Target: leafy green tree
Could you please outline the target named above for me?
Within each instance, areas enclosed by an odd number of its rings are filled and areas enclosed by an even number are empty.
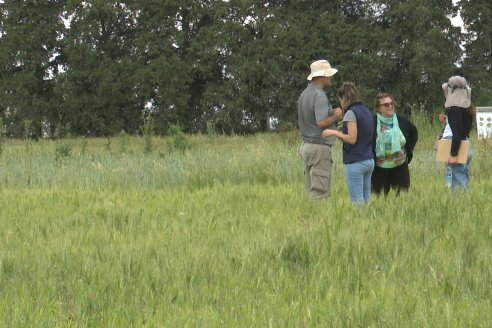
[[[138,25],[136,36],[136,51],[133,58],[138,64],[138,69],[134,77],[137,90],[147,102],[151,104],[149,110],[153,111],[156,123],[156,132],[165,134],[170,124],[179,124],[188,132],[195,132],[202,129],[200,119],[203,109],[200,103],[204,90],[211,79],[210,75],[214,68],[206,57],[208,46],[204,47],[200,38],[201,33],[212,23],[209,10],[210,1],[169,1],[163,2],[152,1],[138,3],[134,9],[139,11]]]
[[[138,131],[145,99],[136,94],[133,79],[137,67],[132,61],[131,55],[137,51],[134,42],[137,12],[133,10],[124,2],[93,1],[89,2],[69,1],[66,7],[66,14],[70,19],[70,26],[63,40],[64,46],[64,54],[67,59],[66,72],[59,79],[58,91],[63,97],[63,118],[65,122],[70,122],[73,132],[78,135],[92,135],[99,136],[116,134],[123,129],[134,132]]]
[[[392,91],[406,111],[414,104],[422,106],[427,110],[431,110],[437,106],[442,106],[442,94],[441,85],[455,68],[455,63],[459,61],[462,53],[459,45],[461,41],[459,28],[452,26],[448,16],[455,14],[456,9],[453,5],[451,0],[434,1],[426,0],[400,1],[387,0],[373,2],[375,7],[374,23],[379,30],[380,36],[377,43],[378,50],[374,54],[378,59],[379,73],[377,77],[377,89]]]
[[[461,73],[470,80],[473,88],[473,98],[476,99],[478,105],[492,105],[492,60],[492,8],[489,1],[483,0],[469,0],[467,1],[460,1],[461,9],[461,15],[463,19],[466,30],[465,39],[465,56]]]
[[[22,137],[23,121],[27,119],[32,121],[33,137],[38,137],[42,135],[43,126],[49,128],[57,122],[57,114],[51,109],[56,107],[54,92],[54,79],[62,62],[62,58],[60,54],[60,34],[64,27],[60,15],[65,1],[7,1],[0,3],[1,24],[0,51],[0,91],[0,108],[4,117],[8,136]]]
[[[221,46],[227,54],[225,66],[225,74],[223,107],[216,113],[222,130],[232,130],[239,132],[265,131],[268,127],[269,120],[274,117],[282,121],[293,121],[296,116],[296,103],[298,95],[306,83],[307,71],[312,60],[334,56],[334,52],[325,50],[331,46],[322,43],[322,34],[328,23],[314,23],[313,16],[320,20],[319,13],[324,11],[331,12],[333,16],[325,15],[325,17],[336,17],[335,10],[336,2],[306,1],[302,3],[286,1],[230,1],[232,9],[228,11],[224,30],[229,32],[223,34],[224,44]]]
[[[227,133],[250,133],[268,130],[270,119],[275,118],[281,123],[295,123],[297,98],[305,86],[310,62],[324,57],[338,70],[331,92],[343,81],[355,81],[369,105],[378,90],[389,90],[406,109],[416,104],[428,110],[442,106],[441,83],[458,70],[469,76],[475,90],[484,97],[490,85],[490,11],[485,0],[461,1],[462,12],[469,31],[464,40],[459,29],[452,26],[448,18],[458,12],[452,0],[335,0],[331,1],[245,0],[215,1],[210,0],[46,1],[11,1],[0,3],[0,107],[9,136],[22,136],[22,121],[32,120],[33,137],[46,132],[51,136],[76,135],[111,136],[124,130],[131,134],[140,132],[142,117],[153,116],[156,134],[169,134],[169,126],[178,125],[186,132],[204,132],[211,127]],[[455,65],[463,58],[460,44],[465,41],[467,55],[460,69]]]
[[[220,27],[224,5],[222,1],[204,1],[189,0],[180,2],[180,7],[175,14],[178,18],[177,25],[178,29],[176,47],[179,57],[187,65],[187,93],[189,97],[187,107],[180,114],[180,125],[188,132],[205,131],[207,118],[214,107],[206,103],[204,99],[213,95],[214,87],[223,80],[222,72],[224,65],[223,55],[221,53],[222,49],[218,46],[217,41],[221,36],[222,31]]]

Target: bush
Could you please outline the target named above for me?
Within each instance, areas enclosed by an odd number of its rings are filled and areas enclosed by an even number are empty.
[[[144,123],[141,129],[144,139],[144,153],[147,154],[152,153],[153,149],[152,139],[155,133],[155,124],[152,115],[148,115],[145,119],[144,117]]]
[[[122,154],[124,154],[128,152],[129,150],[130,140],[130,136],[124,131],[126,130],[121,130],[121,131],[119,135],[119,152]]]
[[[179,125],[170,125],[169,130],[169,132],[172,137],[171,141],[171,145],[170,145],[172,150],[184,153],[185,151],[190,149],[190,144],[186,136]]]
[[[71,157],[72,151],[72,147],[68,144],[64,143],[66,144],[62,144],[56,147],[55,152],[55,162],[60,165],[67,159]]]
[[[81,154],[84,155],[87,151],[88,141],[86,136],[82,136],[81,139]]]
[[[5,137],[4,128],[3,120],[0,116],[0,156],[3,153],[5,141]]]
[[[31,136],[30,138],[31,132],[32,120],[25,120],[23,121],[24,125],[24,135],[23,135],[25,143],[26,149],[26,153],[31,153],[32,151],[32,145]]]

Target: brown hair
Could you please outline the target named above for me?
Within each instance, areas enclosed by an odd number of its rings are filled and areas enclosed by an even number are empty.
[[[467,114],[470,116],[474,119],[476,116],[476,108],[474,104],[472,103],[469,104],[471,105],[467,108],[466,109]]]
[[[348,101],[348,105],[361,101],[359,93],[353,82],[343,82],[342,86],[337,90],[337,96],[341,99],[345,99]]]
[[[374,114],[376,114],[378,113],[378,109],[380,105],[380,100],[384,98],[390,98],[392,101],[396,112],[396,103],[393,96],[390,93],[386,92],[381,92],[377,94],[374,106]]]

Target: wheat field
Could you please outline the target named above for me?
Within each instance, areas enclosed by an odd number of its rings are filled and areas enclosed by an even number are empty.
[[[0,322],[7,327],[492,327],[492,193],[490,143],[472,138],[474,154],[470,192],[452,193],[444,186],[443,165],[435,162],[432,145],[439,128],[417,120],[420,135],[411,169],[412,189],[401,196],[374,197],[366,207],[352,207],[344,182],[340,142],[334,147],[333,196],[325,201],[309,201],[304,194],[301,160],[297,153],[301,140],[296,132],[274,133],[245,136],[199,135],[187,136],[188,148],[183,151],[174,150],[169,139],[154,137],[152,152],[145,153],[142,138],[125,136],[110,139],[6,140],[2,146],[0,177]]]

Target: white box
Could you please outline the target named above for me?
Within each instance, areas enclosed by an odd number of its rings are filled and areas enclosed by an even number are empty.
[[[477,130],[478,138],[481,139],[488,138],[492,138],[492,107],[477,107],[477,113],[476,117],[477,123]]]

